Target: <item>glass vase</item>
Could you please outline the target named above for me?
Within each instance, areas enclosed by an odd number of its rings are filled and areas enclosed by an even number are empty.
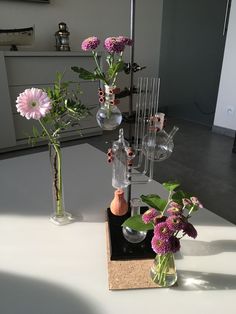
[[[153,264],[150,271],[150,275],[153,282],[155,282],[158,286],[163,287],[168,287],[172,286],[176,283],[177,279],[177,274],[176,270],[174,257],[173,253],[168,253],[166,254],[157,254]]]
[[[117,87],[113,86],[105,85],[104,103],[101,106],[96,115],[97,122],[100,127],[105,130],[113,130],[117,128],[121,123],[122,119],[122,115],[119,109],[115,104],[115,98],[114,89]]]
[[[72,220],[72,215],[69,213],[65,211],[64,202],[63,184],[62,179],[62,158],[60,142],[58,139],[54,139],[53,143],[49,142],[49,153],[51,169],[52,179],[52,184],[53,206],[53,212],[51,216],[50,217],[50,221],[57,225],[64,225],[70,223]]]

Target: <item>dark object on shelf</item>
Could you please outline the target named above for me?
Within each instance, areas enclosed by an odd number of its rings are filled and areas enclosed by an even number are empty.
[[[56,50],[59,51],[70,51],[69,41],[69,37],[70,33],[68,30],[66,23],[62,22],[58,24],[59,28],[59,30],[55,33],[56,43]]]
[[[129,88],[125,87],[124,90],[123,90],[116,94],[116,99],[124,98],[125,97],[130,96],[131,93]],[[138,92],[137,88],[134,86],[133,87],[132,92],[133,94],[137,94]]]
[[[236,131],[235,133],[234,144],[233,145],[232,152],[235,153],[236,153]]]
[[[10,51],[18,51],[18,50],[17,46],[13,44],[14,45],[11,45]]]
[[[132,72],[137,72],[142,70],[146,68],[146,66],[140,66],[136,63],[133,63],[132,70]],[[125,63],[124,66],[124,71],[126,74],[130,74],[131,72],[131,63]]]
[[[153,231],[149,231],[145,239],[140,243],[134,244],[130,243],[124,238],[121,225],[122,225],[124,221],[130,217],[129,213],[123,216],[119,217],[112,214],[109,208],[107,210],[107,216],[109,233],[110,241],[111,260],[122,260],[145,259],[151,259],[155,257],[155,253],[151,247],[151,240],[153,236]],[[144,213],[148,208],[143,206],[141,209],[141,213]]]

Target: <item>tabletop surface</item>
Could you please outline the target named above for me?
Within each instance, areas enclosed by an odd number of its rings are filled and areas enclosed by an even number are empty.
[[[125,312],[133,314],[165,312],[184,313],[235,313],[236,284],[236,230],[234,225],[205,209],[198,211],[192,220],[198,231],[197,239],[183,239],[181,250],[176,256],[176,265],[178,273],[178,286],[165,289],[147,289],[120,291],[108,291],[105,228],[105,211],[113,197],[114,190],[111,185],[111,166],[107,164],[105,154],[87,144],[63,148],[63,169],[64,189],[66,209],[77,217],[77,221],[69,225],[57,227],[48,221],[52,206],[51,191],[51,182],[48,152],[43,152],[0,161],[0,310],[1,314],[43,314],[118,314]],[[165,192],[159,183],[154,181],[144,185],[137,185],[133,187],[132,197],[147,193],[156,193],[164,196]]]

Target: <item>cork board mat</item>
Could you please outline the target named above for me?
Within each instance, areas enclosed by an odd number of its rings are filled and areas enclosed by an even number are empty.
[[[106,234],[107,250],[108,272],[108,280],[109,290],[120,290],[133,289],[154,288],[158,288],[160,287],[151,281],[149,274],[150,268],[153,262],[153,259],[131,260],[126,260],[118,261],[110,260],[110,243],[108,223],[106,221]]]

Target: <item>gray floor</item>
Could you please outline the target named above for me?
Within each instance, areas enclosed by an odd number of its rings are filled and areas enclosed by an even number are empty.
[[[154,175],[154,179],[160,182],[177,180],[181,183],[182,189],[187,191],[197,196],[208,209],[235,224],[236,224],[236,154],[232,154],[233,138],[214,133],[207,127],[192,123],[180,120],[169,120],[167,130],[171,128],[175,123],[180,129],[175,137],[175,148],[173,154],[168,160],[155,164]],[[117,131],[105,132],[103,135],[65,143],[63,145],[72,145],[86,142],[103,151],[106,152],[112,141],[117,138]],[[14,156],[47,149],[47,147],[40,147],[21,151],[1,154],[0,159],[6,158],[10,158]],[[126,135],[128,127],[124,125]]]

